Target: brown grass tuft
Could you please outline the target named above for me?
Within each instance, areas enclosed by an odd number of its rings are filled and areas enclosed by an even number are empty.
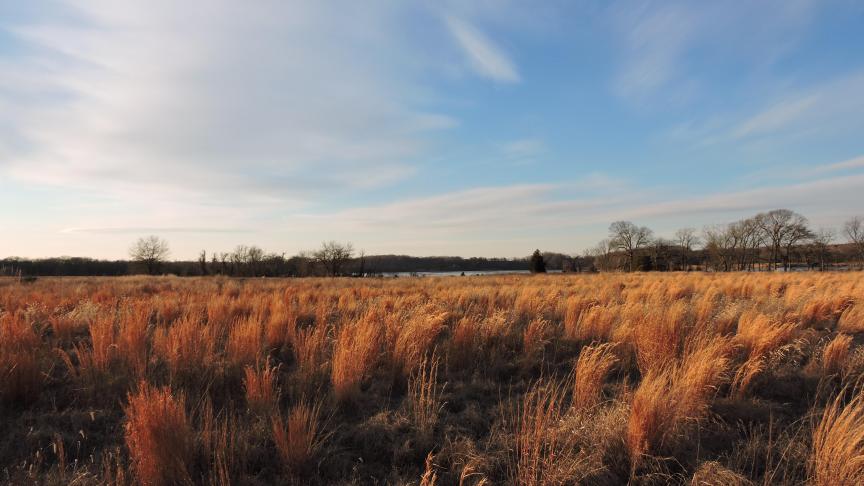
[[[825,409],[819,422],[813,432],[813,439],[810,478],[813,484],[820,486],[850,486],[864,484],[864,394],[859,390],[844,389]],[[852,399],[844,405],[844,398],[848,392],[853,394]]]
[[[690,482],[690,486],[748,486],[754,484],[745,477],[738,473],[727,468],[715,461],[707,461],[700,464],[693,476]]]
[[[263,327],[257,315],[236,320],[230,328],[226,348],[227,356],[230,362],[237,366],[242,367],[252,365],[260,360],[263,347]]]
[[[129,451],[131,463],[136,477],[142,485],[155,486],[192,483],[189,468],[193,452],[193,438],[192,431],[185,409],[185,397],[181,394],[175,397],[168,388],[155,388],[145,382],[140,382],[137,393],[128,394],[128,404],[124,409],[127,419],[124,429],[126,445]]]
[[[680,364],[650,371],[643,379],[633,396],[626,440],[633,468],[638,466],[645,455],[653,455],[676,444],[683,435],[685,425],[700,421],[707,415],[709,402],[719,386],[726,378],[730,348],[729,341],[723,337],[690,343],[688,353]]]
[[[734,338],[734,343],[740,346],[745,350],[746,356],[745,360],[734,376],[731,389],[733,396],[740,398],[745,396],[754,379],[764,371],[770,354],[778,350],[792,340],[796,327],[793,323],[780,323],[766,315],[750,311],[740,316],[737,333]]]
[[[583,347],[574,368],[574,380],[572,404],[575,410],[580,411],[596,406],[602,398],[602,385],[612,368],[619,361],[613,352],[614,345],[608,343],[592,346]]]
[[[314,384],[318,378],[325,370],[329,340],[329,328],[325,325],[319,325],[303,329],[295,328],[291,335],[292,350],[297,367],[298,375],[302,383],[309,385]]]
[[[259,415],[264,415],[270,413],[278,404],[280,391],[278,387],[278,366],[272,366],[268,360],[263,367],[259,366],[247,366],[244,371],[244,386],[246,402],[250,410]]]
[[[361,383],[376,366],[380,351],[383,335],[383,330],[379,322],[374,315],[369,314],[355,324],[343,326],[340,330],[334,345],[332,361],[331,376],[335,397],[339,403],[346,403],[354,401],[359,395]]]
[[[329,435],[323,429],[321,407],[321,402],[312,403],[301,401],[290,409],[287,418],[283,420],[281,413],[274,414],[271,420],[273,439],[281,460],[291,474],[300,474],[306,471]]]
[[[423,358],[417,370],[409,380],[410,410],[412,419],[422,437],[431,437],[433,430],[438,421],[438,417],[442,407],[441,394],[437,381],[440,361],[434,354]]]
[[[392,353],[394,369],[406,377],[410,375],[413,370],[417,369],[427,353],[432,351],[433,344],[438,336],[443,331],[447,313],[427,308],[418,308],[407,321],[395,320],[388,322],[389,327],[388,331],[392,336]]]
[[[146,373],[149,356],[148,350],[150,309],[143,305],[134,307],[124,314],[119,323],[119,327],[117,343],[118,356],[135,378],[142,379]]]
[[[821,360],[823,374],[828,375],[836,375],[842,373],[849,357],[852,341],[852,336],[841,334],[837,334],[824,348],[822,354],[822,362]]]
[[[534,486],[578,483],[586,474],[587,457],[578,450],[575,443],[576,436],[570,431],[561,427],[567,409],[565,401],[567,387],[565,383],[540,381],[534,384],[524,396],[513,420],[514,445],[514,454],[509,472],[512,483],[527,486]]]
[[[40,368],[38,352],[41,341],[30,325],[22,319],[8,314],[0,314],[0,404],[15,403],[29,403],[38,396],[43,380]]]

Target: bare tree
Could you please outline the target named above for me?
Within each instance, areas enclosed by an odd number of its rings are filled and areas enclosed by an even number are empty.
[[[704,228],[703,232],[705,244],[705,251],[709,258],[709,261],[715,270],[730,271],[734,268],[735,258],[739,243],[738,235],[734,222],[733,224],[709,226]]]
[[[644,226],[640,227],[629,221],[616,221],[611,224],[609,228],[609,235],[614,247],[625,252],[628,258],[628,271],[633,271],[635,262],[636,255],[639,249],[648,245],[654,232]]]
[[[791,249],[791,245],[805,237],[807,232],[801,230],[806,228],[808,220],[799,214],[787,209],[777,209],[757,215],[755,219],[763,233],[766,243],[770,243],[770,254],[769,269],[773,270],[777,268],[777,262],[782,253],[784,247]]]
[[[680,251],[680,264],[679,269],[683,271],[687,268],[687,259],[689,254],[694,246],[699,244],[699,238],[696,234],[695,228],[689,227],[685,227],[676,231],[675,235],[675,239]]]
[[[864,267],[864,217],[860,216],[855,216],[844,223],[844,232],[848,239],[849,243],[852,243],[857,252],[862,265]]]
[[[614,248],[610,239],[603,239],[595,246],[585,251],[586,257],[592,258],[596,269],[602,271],[607,271],[614,268],[613,255]]]
[[[361,249],[358,255],[358,264],[359,262],[358,274],[360,277],[364,277],[366,273],[366,257],[365,250]]]
[[[751,217],[736,223],[735,230],[738,234],[739,244],[740,248],[738,262],[738,270],[753,270],[760,249],[764,240],[758,217]]]
[[[207,261],[207,257],[206,250],[201,250],[198,261],[200,269],[201,275],[204,276],[208,275]]]
[[[345,264],[352,256],[354,250],[351,243],[339,243],[335,241],[331,241],[322,243],[322,247],[313,254],[315,260],[323,265],[328,275],[333,276],[340,275]]]
[[[830,255],[829,247],[836,236],[834,230],[822,228],[811,235],[811,246],[816,263],[819,265],[820,271],[825,271],[826,263]]]
[[[170,253],[168,242],[154,235],[147,237],[142,237],[137,240],[129,250],[129,254],[132,260],[145,265],[149,274],[153,275],[158,272],[160,265],[166,260]]]
[[[812,237],[813,233],[809,228],[807,218],[798,214],[794,214],[783,236],[782,241],[784,248],[784,268],[787,272],[791,266],[792,251],[796,244]]]

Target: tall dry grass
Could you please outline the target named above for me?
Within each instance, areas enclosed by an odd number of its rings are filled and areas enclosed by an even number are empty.
[[[387,338],[391,347],[391,353],[394,370],[406,378],[411,374],[413,370],[418,368],[427,353],[431,352],[435,341],[445,328],[447,313],[432,308],[425,307],[416,309],[405,321],[393,319],[388,321]]]
[[[29,403],[38,397],[43,381],[40,362],[39,349],[41,342],[33,327],[18,315],[0,314],[0,404]]]
[[[627,429],[626,441],[632,463],[635,468],[643,461],[644,456],[654,455],[673,448],[685,437],[686,426],[696,424],[706,417],[711,400],[726,379],[731,347],[728,339],[721,338],[703,339],[690,343],[688,354],[679,362],[660,368],[653,368],[646,374],[633,395]]]
[[[427,483],[618,484],[739,482],[800,484],[817,477],[816,441],[790,431],[807,421],[806,409],[819,410],[821,394],[864,375],[864,349],[860,344],[864,282],[857,273],[631,274],[512,276],[454,279],[289,279],[235,280],[220,278],[43,279],[26,285],[0,282],[0,402],[9,441],[0,443],[5,478],[12,484],[40,482],[40,475],[58,475],[55,483],[152,481],[220,484],[362,482],[416,483],[422,473]],[[825,418],[817,463],[826,465],[835,454],[856,462],[852,420],[844,408]],[[139,460],[148,448],[178,448],[181,466],[168,466],[167,476]],[[129,395],[126,422],[121,409],[128,383],[139,381],[170,385],[170,390],[149,385]],[[331,433],[324,416],[338,417],[332,456],[321,441]],[[126,426],[145,438],[126,448],[119,433]],[[148,428],[145,415],[174,425]],[[168,430],[189,437],[173,447]],[[432,450],[434,459],[424,471],[422,461]],[[313,403],[296,400],[303,395],[320,397]]]
[[[511,419],[513,435],[513,455],[509,467],[509,477],[513,484],[530,486],[559,485],[577,483],[586,477],[591,471],[588,458],[577,446],[577,436],[562,426],[568,410],[567,397],[568,383],[542,380],[533,384],[522,398]]]
[[[229,328],[226,346],[226,352],[229,362],[238,367],[243,367],[251,365],[259,361],[264,348],[264,327],[259,316],[253,315],[243,318],[236,319]]]
[[[574,408],[579,411],[589,409],[597,405],[602,400],[602,385],[618,360],[613,351],[615,346],[609,343],[583,347],[574,368],[572,402]]]
[[[136,379],[141,379],[145,376],[149,360],[149,342],[150,338],[149,323],[151,310],[144,305],[137,305],[126,311],[120,319],[117,340],[117,355]]]
[[[844,334],[837,334],[823,349],[821,359],[821,365],[823,374],[828,375],[841,375],[849,358],[853,339],[852,336]]]
[[[290,340],[294,359],[298,370],[297,375],[300,382],[306,385],[314,385],[325,372],[328,361],[328,356],[330,340],[330,330],[328,326],[315,326],[302,329],[298,327],[291,331]]]
[[[438,421],[440,410],[443,405],[441,397],[443,386],[439,388],[438,375],[441,360],[434,354],[423,358],[414,374],[409,379],[410,412],[414,423],[423,438],[431,437],[433,431]]]
[[[770,354],[779,350],[793,339],[797,327],[791,322],[780,322],[776,319],[753,310],[740,315],[737,332],[734,338],[735,344],[741,346],[745,353],[745,358],[735,374],[731,387],[733,395],[740,398],[745,396],[752,382],[765,371]]]
[[[324,427],[321,402],[310,402],[302,400],[289,410],[285,419],[280,412],[273,415],[271,421],[272,437],[281,461],[291,473],[300,474],[306,472],[330,434]]]
[[[268,359],[263,366],[260,365],[252,366],[248,364],[244,370],[244,378],[243,382],[247,406],[250,410],[259,415],[264,415],[268,414],[275,409],[278,405],[280,390],[278,386],[278,366],[272,366]]]
[[[166,362],[172,375],[176,377],[182,376],[191,377],[206,375],[207,371],[216,361],[216,344],[219,339],[218,330],[214,325],[203,323],[200,316],[192,312],[187,312],[168,327],[159,328],[154,335],[154,352]]]
[[[194,450],[193,431],[185,410],[186,404],[185,396],[181,394],[175,396],[168,387],[157,388],[141,381],[137,391],[128,395],[128,404],[123,408],[127,418],[124,428],[124,435],[133,471],[137,480],[143,485],[156,486],[193,483],[189,468]]]
[[[341,403],[348,403],[354,401],[359,396],[361,384],[377,366],[383,339],[383,328],[375,313],[371,313],[352,325],[346,325],[341,328],[334,344],[331,371],[331,380],[335,397]]]
[[[810,468],[810,478],[813,484],[820,486],[848,486],[864,484],[864,395],[857,389],[844,389],[827,405],[812,433],[812,452]],[[848,394],[852,395],[852,399],[846,400]]]

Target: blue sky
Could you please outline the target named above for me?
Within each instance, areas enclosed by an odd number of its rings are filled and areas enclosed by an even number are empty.
[[[421,1],[319,2],[289,1],[5,1],[0,2],[0,208],[0,256],[78,255],[121,259],[135,237],[155,233],[168,239],[176,258],[191,258],[201,249],[225,251],[244,243],[291,254],[331,239],[349,240],[368,253],[403,253],[419,255],[523,256],[535,248],[576,254],[605,236],[609,221],[627,218],[669,237],[677,228],[727,222],[780,206],[807,215],[814,227],[837,227],[864,207],[864,1],[599,2]]]

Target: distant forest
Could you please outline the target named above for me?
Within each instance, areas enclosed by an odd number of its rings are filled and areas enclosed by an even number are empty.
[[[220,275],[244,277],[264,276],[271,277],[296,277],[329,275],[327,269],[312,257],[302,256],[285,257],[281,255],[266,254],[259,260],[232,258],[208,260],[203,264],[199,261],[167,261],[160,263],[158,272],[149,272],[145,264],[131,260],[110,261],[75,257],[63,257],[31,260],[16,258],[7,258],[0,260],[0,276],[115,276],[154,273],[185,276]],[[527,271],[529,267],[528,258],[466,258],[450,256],[417,257],[404,255],[371,255],[350,258],[339,271],[338,275],[360,275],[369,276],[411,272]],[[549,262],[561,261],[572,257],[547,252]],[[558,267],[546,266],[551,270],[561,270],[559,262]]]
[[[535,250],[533,255],[521,258],[468,258],[449,256],[366,255],[361,251],[356,253],[351,243],[325,242],[319,249],[288,257],[284,254],[270,253],[256,246],[241,245],[231,252],[213,253],[201,252],[197,261],[171,261],[169,243],[156,236],[141,238],[130,247],[130,260],[107,261],[87,258],[65,257],[30,260],[12,257],[0,260],[0,276],[113,276],[143,274],[171,274],[181,276],[287,277],[324,276],[374,276],[416,272],[545,271],[578,272],[619,271],[683,271],[848,270],[864,268],[864,217],[854,217],[847,221],[839,234],[831,229],[812,230],[804,216],[787,209],[777,209],[728,224],[707,226],[699,233],[693,228],[680,228],[672,239],[655,237],[651,229],[626,221],[612,222],[608,237],[578,256]]]

